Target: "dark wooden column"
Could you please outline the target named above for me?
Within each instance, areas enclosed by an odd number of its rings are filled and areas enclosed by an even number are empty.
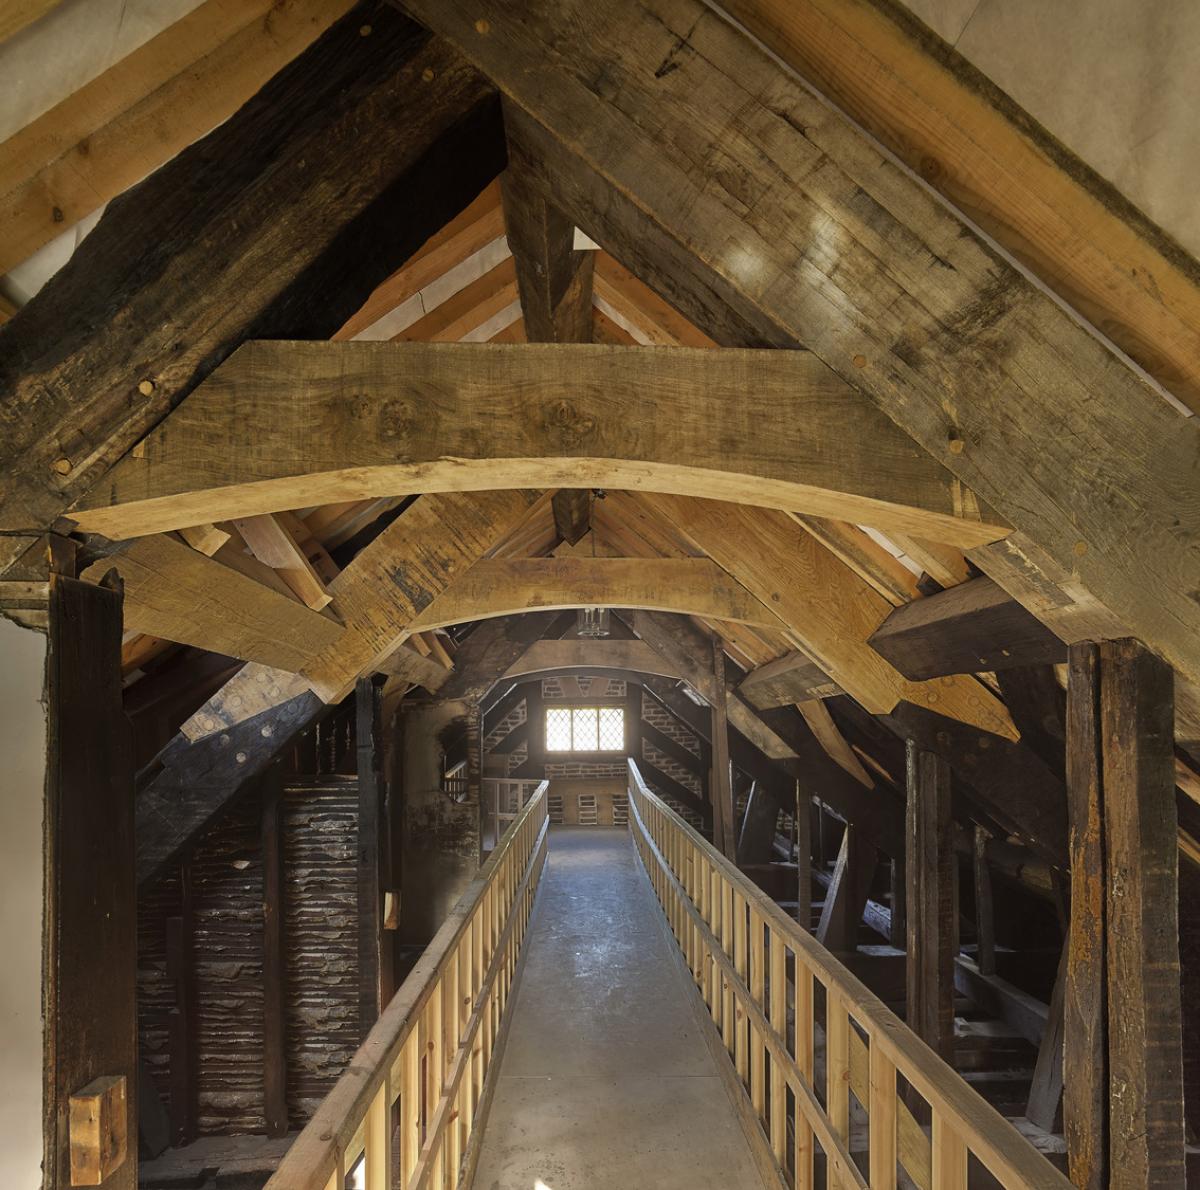
[[[877,852],[852,825],[847,825],[829,886],[826,891],[822,913],[816,932],[816,939],[830,949],[839,952],[853,952],[857,947],[858,929],[868,897],[870,884],[877,859]]]
[[[804,790],[801,782],[797,780],[795,791],[795,809],[794,814],[796,845],[797,877],[797,897],[796,918],[801,927],[807,931],[812,930],[812,799]]]
[[[889,942],[896,949],[905,950],[907,943],[907,885],[906,866],[903,857],[896,857],[890,863],[890,906],[891,912]]]
[[[136,907],[132,756],[129,726],[122,709],[121,675],[122,601],[120,590],[50,575],[47,680],[46,895],[45,930],[46,1162],[44,1172],[46,1190],[64,1190],[72,1185],[69,1125],[69,1097],[87,1089],[109,1088],[126,1105],[125,1158],[103,1181],[110,1190],[134,1190],[137,1184],[137,1138]]]
[[[501,186],[508,243],[515,261],[518,285],[527,338],[530,342],[581,343],[592,340],[592,283],[595,253],[574,250],[574,224],[530,184],[519,154],[513,154],[509,168],[503,173]]]
[[[1174,707],[1172,670],[1135,640],[1072,645],[1069,664],[1067,754],[1072,884],[1066,1008],[1064,1121],[1072,1180],[1078,1187],[1164,1187],[1184,1185],[1182,1042],[1178,932],[1178,854],[1173,745]]]
[[[973,838],[973,860],[977,953],[977,965],[981,974],[992,976],[996,970],[994,924],[994,909],[991,878],[986,856],[986,846],[990,835],[984,827],[976,825]]]
[[[264,1015],[264,1116],[267,1136],[279,1137],[287,1134],[285,1011],[286,997],[285,920],[283,842],[283,766],[277,761],[265,773],[260,787],[262,799],[261,840],[263,863],[263,985]]]
[[[907,747],[906,869],[907,881],[907,1019],[912,1029],[948,1062],[953,1058],[953,968],[956,933],[955,920],[953,831],[950,770],[944,758],[920,749],[911,740]]]
[[[381,685],[365,677],[356,683],[356,718],[358,793],[358,884],[359,1024],[363,1037],[374,1023],[391,993],[390,946],[383,946],[383,849],[386,835],[385,788],[382,771]]]
[[[189,1143],[196,1137],[196,1075],[194,952],[194,921],[191,864],[189,859],[180,864],[180,914],[166,920],[166,961],[167,975],[174,985],[175,1004],[168,1018],[168,1042],[170,1085],[170,1128],[171,1144],[177,1146]]]
[[[725,656],[720,637],[714,633],[712,639],[713,694],[711,716],[712,725],[710,794],[713,809],[714,843],[731,861],[736,859],[736,846],[728,731]]]

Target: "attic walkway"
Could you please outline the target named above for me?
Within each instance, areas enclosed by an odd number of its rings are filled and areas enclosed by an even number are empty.
[[[512,1008],[512,1020],[474,1182],[476,1187],[566,1190],[605,1186],[647,1186],[700,1190],[760,1186],[749,1147],[708,1046],[657,903],[625,829],[556,826],[551,833],[548,864],[528,939],[526,964]]]
[[[629,762],[630,842],[623,831],[549,829],[546,782],[533,793],[269,1183],[268,1190],[374,1190],[471,1187],[487,1190],[551,1190],[632,1185],[794,1190],[960,1190],[1005,1187],[1067,1188],[1071,1184],[855,977],[645,786],[633,762]]]

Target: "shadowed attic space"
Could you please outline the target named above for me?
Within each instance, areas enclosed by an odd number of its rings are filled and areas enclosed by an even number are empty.
[[[1200,745],[1196,382],[1200,270],[1166,176],[1119,179],[1066,96],[1052,102],[942,12],[926,14],[962,55],[892,2],[592,0],[369,3],[188,1],[116,20],[111,62],[95,46],[111,15],[41,0],[0,21],[0,61],[25,71],[0,122],[0,337],[0,597],[11,902],[45,927],[12,929],[11,1106],[0,1111],[8,1183],[45,1185],[338,1187],[621,1184],[821,1187],[1178,1186],[1194,1162],[1200,1087]],[[74,31],[83,61],[59,95],[36,75]]]

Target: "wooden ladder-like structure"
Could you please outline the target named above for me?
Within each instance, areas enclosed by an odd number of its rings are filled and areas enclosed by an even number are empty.
[[[1059,1188],[1071,1183],[838,961],[647,787],[633,761],[629,762],[629,830],[712,1029],[714,1046],[729,1055],[721,1070],[766,1186],[784,1188],[964,1190],[970,1185]],[[268,1190],[452,1189],[471,1184],[486,1119],[549,836],[548,782],[542,782],[515,815],[498,845],[268,1184]]]

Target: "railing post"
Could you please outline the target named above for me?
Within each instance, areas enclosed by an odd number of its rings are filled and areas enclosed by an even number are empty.
[[[382,1085],[372,1100],[366,1119],[365,1152],[365,1190],[390,1190],[391,1180],[391,1143],[390,1110],[391,1102],[389,1081],[385,1074]]]
[[[949,1121],[939,1112],[934,1112],[932,1127],[932,1190],[965,1190],[967,1183],[968,1159],[967,1149],[963,1139]]]
[[[897,1127],[896,1068],[877,1043],[870,1046],[869,1071],[869,1178],[871,1190],[894,1190],[897,1183]]]

